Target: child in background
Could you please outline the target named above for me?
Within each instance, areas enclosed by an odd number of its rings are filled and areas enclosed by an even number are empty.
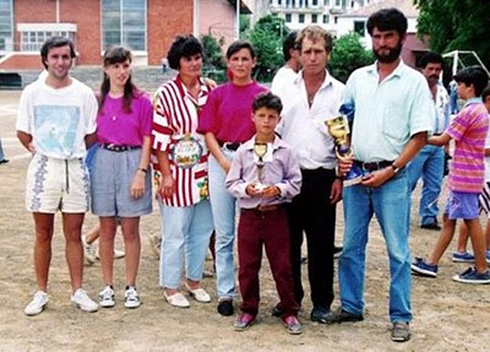
[[[234,324],[235,330],[244,330],[254,323],[258,310],[260,297],[259,290],[259,273],[262,256],[262,245],[264,245],[280,299],[278,306],[283,313],[282,320],[289,334],[301,334],[302,327],[297,317],[299,306],[294,297],[293,280],[290,258],[290,239],[287,216],[284,204],[290,202],[293,197],[299,193],[301,185],[301,175],[299,165],[295,159],[289,146],[274,134],[275,129],[280,120],[282,104],[279,98],[271,93],[258,95],[253,104],[253,119],[256,129],[256,135],[239,148],[226,178],[226,188],[237,199],[241,209],[238,229],[239,285],[242,298],[241,311]]]
[[[446,131],[441,136],[433,136],[428,139],[428,144],[439,145],[446,145],[451,139],[455,140],[454,156],[448,178],[448,185],[450,192],[444,216],[443,228],[435,247],[427,260],[418,257],[412,264],[412,272],[424,276],[437,277],[438,263],[453,238],[457,219],[463,219],[468,229],[468,234],[471,239],[475,257],[475,268],[469,268],[461,274],[454,276],[453,280],[464,283],[481,284],[490,284],[490,274],[487,268],[485,258],[485,238],[478,218],[478,198],[484,182],[484,169],[485,141],[488,133],[489,123],[488,113],[480,98],[482,93],[488,82],[488,74],[480,67],[472,66],[463,70],[454,77],[458,84],[458,96],[466,101],[464,108],[454,119]]]
[[[479,203],[480,213],[484,212],[487,216],[486,235],[486,243],[487,247],[486,256],[486,260],[487,264],[490,264],[490,133],[488,133],[485,145],[485,183],[479,197]],[[466,226],[463,222],[460,226],[460,233],[458,241],[457,251],[453,253],[452,258],[453,262],[459,262],[474,263],[474,256],[466,250],[468,241],[468,231]],[[490,86],[489,86],[482,92],[482,100],[489,114],[490,114]]]

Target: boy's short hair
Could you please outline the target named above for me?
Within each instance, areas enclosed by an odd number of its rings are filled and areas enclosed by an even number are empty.
[[[297,37],[297,33],[298,32],[294,31],[287,36],[283,43],[283,51],[284,59],[287,63],[291,58],[290,51],[291,49],[296,50],[298,50],[298,46],[296,42]]]
[[[374,28],[376,28],[380,31],[384,31],[395,30],[401,38],[406,34],[408,26],[408,21],[404,14],[399,10],[395,8],[385,8],[387,9],[382,9],[372,14],[368,19],[366,26],[369,34],[372,36]]]
[[[271,109],[276,111],[278,115],[280,115],[283,107],[282,103],[279,97],[270,92],[265,92],[267,93],[262,93],[256,96],[256,97],[253,102],[253,110],[254,114],[258,109],[264,108]]]
[[[233,55],[242,49],[246,49],[249,50],[252,59],[256,59],[256,52],[253,46],[249,41],[243,40],[235,40],[228,48],[226,54],[226,59],[230,59],[232,55]]]
[[[201,43],[197,38],[192,35],[182,36],[177,36],[171,46],[167,56],[169,67],[175,70],[180,70],[180,59],[183,57],[188,58],[194,55],[198,54],[203,55],[203,47]]]
[[[470,66],[465,68],[459,72],[454,76],[454,80],[459,83],[463,83],[467,86],[473,84],[475,92],[475,96],[477,97],[481,96],[483,91],[488,84],[489,77],[487,73],[483,69],[483,68],[477,65],[473,65],[475,66]]]
[[[482,99],[484,103],[485,101],[489,96],[490,98],[490,85],[486,85],[488,86],[483,90],[482,95]]]
[[[70,50],[70,56],[72,59],[76,57],[76,54],[73,42],[68,38],[59,36],[55,36],[48,39],[44,42],[40,50],[41,58],[43,66],[47,69],[47,66],[45,62],[47,59],[49,51],[53,48],[57,48],[67,46],[69,46]]]
[[[318,25],[308,25],[300,31],[296,40],[297,46],[300,51],[302,50],[302,44],[305,38],[314,42],[318,40],[323,39],[325,44],[324,47],[327,53],[331,53],[333,48],[333,39],[332,35],[327,32],[324,28]]]

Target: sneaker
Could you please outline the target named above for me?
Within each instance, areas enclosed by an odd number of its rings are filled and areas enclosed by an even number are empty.
[[[475,259],[473,255],[470,253],[466,251],[464,252],[454,252],[452,255],[452,260],[453,262],[464,263],[474,263]]]
[[[459,282],[463,283],[476,284],[490,284],[490,271],[488,270],[484,273],[478,273],[475,268],[470,268],[467,269],[467,270],[460,274],[453,277],[453,280]]]
[[[108,285],[99,293],[99,303],[101,307],[108,308],[114,307],[115,303],[115,293],[112,286]]]
[[[407,322],[394,322],[393,325],[391,336],[392,341],[399,342],[405,342],[409,340],[410,340],[411,336],[410,332],[409,323]]]
[[[252,315],[248,313],[241,313],[236,319],[234,323],[234,329],[237,331],[243,331],[249,328],[255,321],[255,316]],[[225,302],[231,302],[229,301],[222,301]]]
[[[336,247],[335,245],[334,250],[334,259],[339,259],[342,254],[343,248],[344,247]]]
[[[433,222],[425,224],[422,224],[419,226],[423,229],[425,229],[439,231],[442,229],[440,225],[438,224],[437,220],[434,220]]]
[[[219,313],[220,314],[224,316],[229,316],[233,315],[234,311],[233,305],[233,301],[229,299],[226,299],[219,302],[217,309]]]
[[[121,250],[114,249],[114,259],[119,259],[124,258],[125,254],[125,252]]]
[[[490,264],[490,250],[487,250],[486,253],[486,261],[489,266]]]
[[[271,314],[272,316],[277,317],[281,317],[284,313],[282,309],[277,305],[272,309]]]
[[[363,315],[359,313],[352,313],[345,310],[340,307],[337,311],[329,315],[328,316],[326,323],[329,324],[337,323],[338,324],[346,322],[359,322],[364,320]]]
[[[317,306],[312,309],[310,316],[311,321],[318,322],[324,324],[326,324],[332,314],[331,310],[325,308],[320,306]]]
[[[140,307],[141,303],[142,303],[140,298],[134,286],[127,286],[126,289],[124,297],[124,304],[126,308],[132,309]]]
[[[49,297],[47,293],[42,291],[37,291],[34,296],[32,300],[26,307],[24,311],[25,315],[32,316],[40,314],[43,311],[49,300]]]
[[[290,315],[282,318],[283,323],[288,333],[294,335],[298,335],[302,333],[302,326],[300,322],[296,316]]]
[[[85,235],[84,234],[81,238],[82,240],[84,255],[85,264],[90,265],[94,264],[97,258],[97,251],[94,245],[88,243]]]
[[[411,265],[412,273],[415,273],[421,276],[434,278],[437,277],[438,266],[426,263],[426,261],[422,258],[416,257],[414,262]]]
[[[86,292],[86,291],[81,288],[80,288],[76,290],[76,291],[71,297],[71,301],[73,304],[75,306],[86,312],[96,312],[98,309],[98,304],[89,298]]]

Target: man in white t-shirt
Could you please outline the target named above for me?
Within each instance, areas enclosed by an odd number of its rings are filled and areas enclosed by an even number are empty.
[[[283,46],[283,53],[286,64],[278,70],[273,79],[271,86],[271,91],[277,92],[280,91],[294,80],[297,74],[302,67],[299,46],[296,40],[297,36],[297,32],[291,32],[284,41]]]
[[[26,184],[26,207],[33,215],[35,226],[34,262],[38,290],[24,312],[28,316],[40,314],[48,302],[47,285],[51,256],[51,244],[54,231],[54,217],[57,210],[62,211],[64,236],[66,243],[65,252],[71,279],[72,291],[71,302],[82,310],[90,312],[97,311],[98,305],[88,297],[87,293],[82,289],[83,267],[83,250],[81,240],[81,232],[84,216],[89,207],[89,188],[88,175],[84,160],[87,145],[95,143],[97,102],[91,89],[69,75],[69,71],[76,56],[73,43],[69,39],[61,37],[54,37],[47,40],[41,49],[41,59],[47,73],[25,88],[21,96],[16,127],[18,138],[22,144],[33,156],[28,168]]]

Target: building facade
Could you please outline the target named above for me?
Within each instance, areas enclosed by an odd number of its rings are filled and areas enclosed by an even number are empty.
[[[237,13],[246,13],[251,11],[246,1],[240,1],[238,10],[236,0],[88,0],[81,1],[67,0],[0,0],[0,69],[40,68],[39,50],[43,42],[51,36],[58,35],[69,37],[75,42],[78,55],[76,65],[99,65],[104,51],[110,46],[123,45],[132,50],[136,65],[159,65],[176,36],[180,34],[192,34],[197,35],[211,33],[224,37],[227,44],[236,37]]]

